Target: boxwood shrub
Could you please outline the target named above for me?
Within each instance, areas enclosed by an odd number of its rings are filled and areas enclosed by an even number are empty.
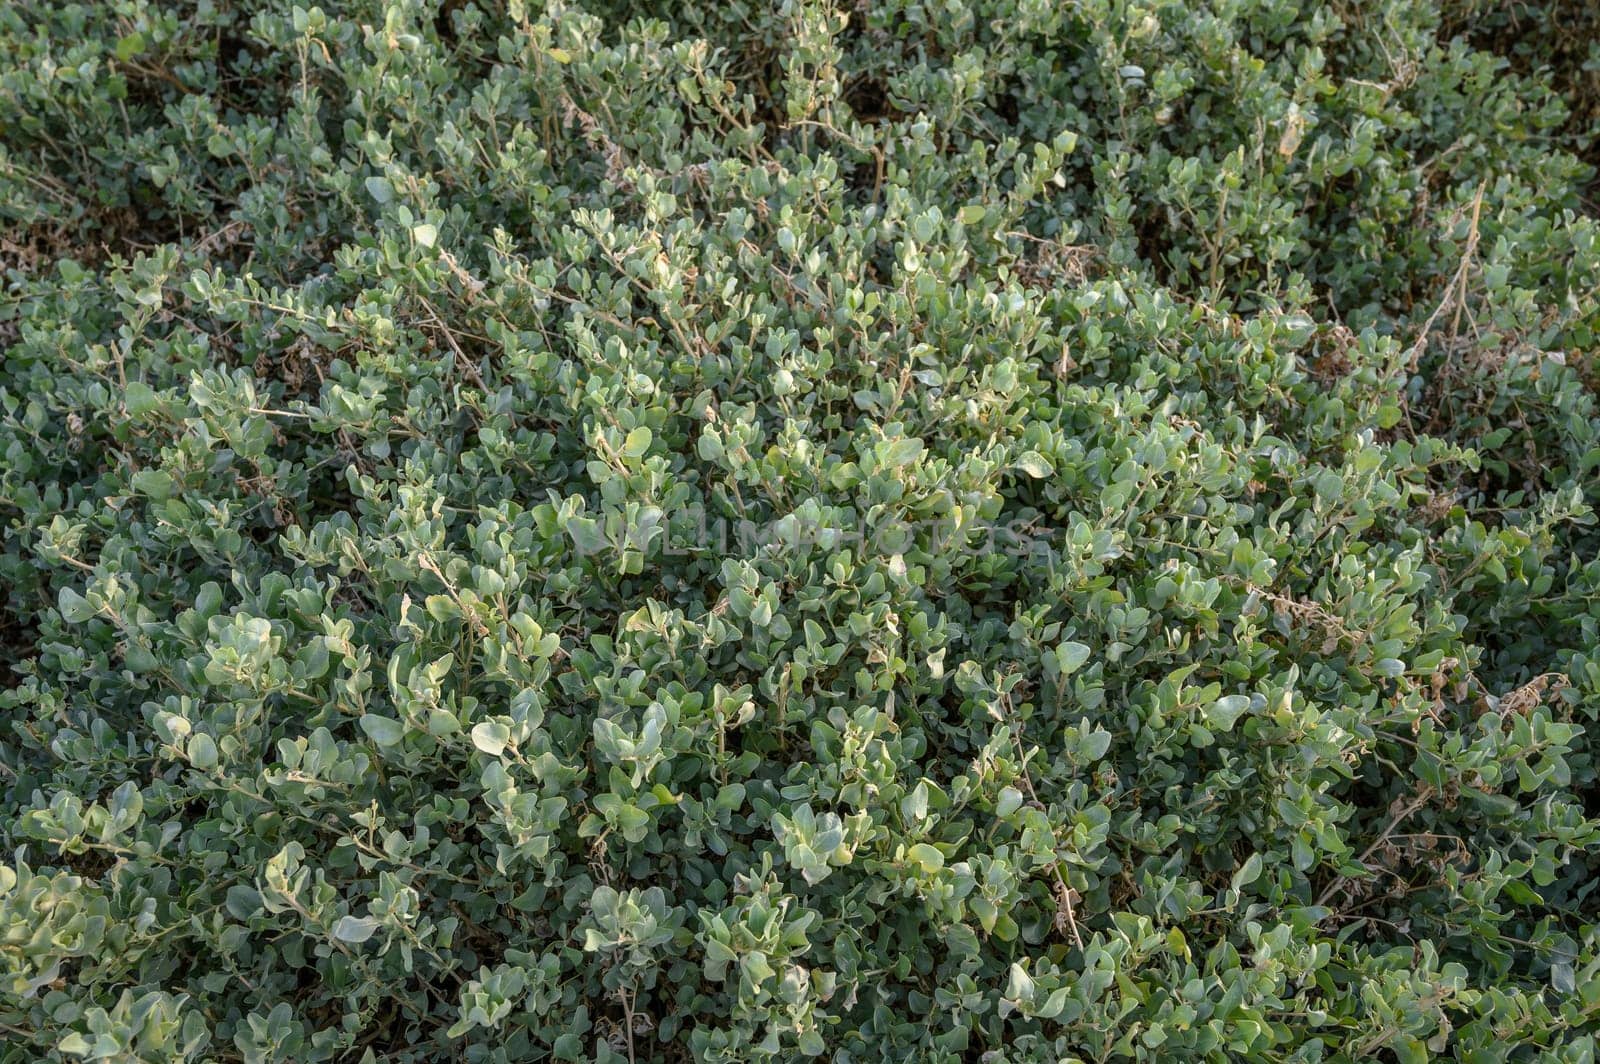
[[[623,2],[95,0],[0,6],[0,1062],[837,1061],[1594,1061],[1600,1024],[1600,532],[1600,249],[1593,207],[1597,60],[1589,5],[1551,0],[962,0]]]

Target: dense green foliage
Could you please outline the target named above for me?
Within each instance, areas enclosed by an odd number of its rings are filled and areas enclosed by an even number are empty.
[[[918,0],[673,4],[370,0],[306,9],[257,0],[0,4],[0,665],[0,1061],[741,1061],[1594,1060],[1600,1033],[1600,407],[1600,228],[1588,208],[1599,52],[1590,4],[1464,0]]]

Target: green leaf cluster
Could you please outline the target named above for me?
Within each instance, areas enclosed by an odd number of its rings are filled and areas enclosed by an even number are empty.
[[[273,0],[0,4],[0,1062],[989,1061],[1592,1061],[1600,1034],[1600,225],[1595,216],[1595,54],[1566,31],[1571,3],[1396,0],[885,0],[876,3],[355,0],[310,8]]]

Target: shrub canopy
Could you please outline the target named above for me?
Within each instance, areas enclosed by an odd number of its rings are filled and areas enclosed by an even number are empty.
[[[0,713],[0,1061],[738,1061],[1593,1060],[1600,1013],[1600,660],[1598,228],[1590,207],[1595,55],[1558,3],[1401,0],[1018,0],[660,4],[365,0],[313,9],[251,0],[0,5],[0,523]]]

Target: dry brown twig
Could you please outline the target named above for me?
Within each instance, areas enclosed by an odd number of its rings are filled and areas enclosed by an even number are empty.
[[[1070,935],[1075,945],[1081,950],[1083,943],[1076,919],[1075,903],[1081,896],[1068,884],[1061,870],[1059,861],[1052,861],[1051,866],[1054,882],[1053,893],[1057,909],[1055,923],[1059,932]],[[1045,808],[1037,794],[1025,761],[1021,758],[1019,746],[1019,757],[1020,779],[1033,805],[1041,810]],[[1008,714],[1011,707],[1009,694],[1002,694],[1002,699]]]
[[[1390,820],[1378,837],[1357,857],[1357,863],[1364,865],[1371,856],[1385,845],[1398,827],[1425,804],[1434,794],[1433,787],[1424,785],[1411,801],[1406,802],[1398,798],[1391,805],[1392,814]],[[1341,875],[1326,887],[1316,900],[1316,907],[1324,906],[1350,883],[1352,877]]]
[[[1496,707],[1502,716],[1517,715],[1524,716],[1543,703],[1545,697],[1558,693],[1570,683],[1564,674],[1551,672],[1539,675],[1528,682],[1500,696]]]
[[[1319,604],[1304,601],[1280,594],[1252,583],[1246,585],[1248,590],[1271,604],[1277,613],[1303,625],[1319,630],[1324,636],[1322,653],[1331,653],[1343,642],[1358,647],[1366,638],[1366,632],[1351,629],[1341,619]]]
[[[1473,201],[1466,244],[1456,271],[1446,288],[1441,300],[1423,324],[1409,351],[1407,363],[1409,372],[1415,372],[1434,326],[1447,309],[1456,311],[1451,330],[1452,339],[1458,334],[1460,322],[1460,315],[1465,306],[1466,286],[1479,244],[1481,210],[1487,183],[1480,185]]]
[[[1023,231],[1007,231],[1000,235],[1021,239],[1035,248],[1034,256],[1019,259],[1015,267],[1017,273],[1026,283],[1037,284],[1053,278],[1059,278],[1071,285],[1083,284],[1088,278],[1090,268],[1099,255],[1099,249],[1092,245],[1071,245],[1057,240],[1039,237]]]

